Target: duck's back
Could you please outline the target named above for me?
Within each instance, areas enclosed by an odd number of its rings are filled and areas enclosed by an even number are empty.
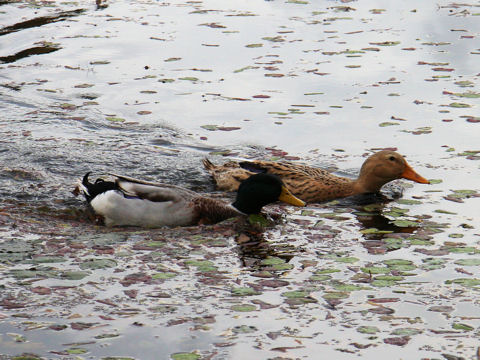
[[[352,195],[354,180],[337,176],[324,169],[311,167],[304,165],[287,162],[264,161],[260,160],[236,162],[232,161],[226,163],[222,165],[216,166],[206,159],[204,162],[205,167],[212,175],[219,189],[227,191],[236,191],[241,181],[247,178],[253,174],[262,172],[275,175],[282,179],[287,188],[297,197],[304,201],[311,203],[322,202],[346,196]]]
[[[296,196],[305,201],[310,203],[327,201],[337,198],[351,195],[353,183],[353,180],[335,175],[328,171],[320,168],[315,168],[300,164],[295,164],[288,162],[256,161],[240,162],[240,166],[246,170],[253,171],[261,171],[279,176],[290,191]]]

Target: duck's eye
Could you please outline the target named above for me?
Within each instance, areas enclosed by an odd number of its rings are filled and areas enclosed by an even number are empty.
[[[397,159],[393,156],[390,156],[389,159],[390,161],[394,161]]]

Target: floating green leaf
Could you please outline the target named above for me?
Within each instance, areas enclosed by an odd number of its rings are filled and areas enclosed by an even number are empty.
[[[363,234],[386,234],[391,233],[394,231],[386,230],[380,230],[376,228],[367,228],[369,229],[364,229],[360,231]]]
[[[447,280],[446,279],[445,284],[456,284],[467,287],[475,287],[479,285],[480,285],[480,279],[474,278],[460,278],[452,280]]]
[[[371,45],[384,46],[394,46],[400,44],[400,41],[385,41],[383,42],[370,42]]]
[[[458,265],[465,266],[480,266],[480,259],[476,258],[470,258],[468,259],[460,259],[455,261],[454,263]]]
[[[235,288],[231,290],[232,295],[235,296],[248,296],[257,295],[260,293],[249,287],[242,287],[240,288]]]
[[[380,331],[378,327],[372,326],[360,326],[356,328],[357,332],[365,334],[374,334]]]
[[[459,97],[470,98],[480,98],[480,93],[471,91],[466,91],[468,92],[460,93],[454,93],[452,94]]]
[[[391,332],[391,335],[404,336],[411,336],[421,334],[423,331],[419,329],[413,328],[398,328]]]
[[[323,268],[325,269],[320,269],[315,271],[316,276],[317,275],[322,274],[327,274],[339,272],[341,271],[339,269],[331,268]]]
[[[383,122],[379,124],[380,127],[384,127],[391,126],[400,125],[399,123],[395,122]]]
[[[446,247],[445,249],[451,253],[476,253],[478,252],[476,248],[472,247],[468,247],[460,246],[458,247]]]
[[[111,259],[102,259],[98,258],[100,259],[88,259],[79,265],[81,269],[89,269],[93,270],[110,268],[113,267],[117,266],[117,262],[115,260]]]
[[[178,80],[182,80],[194,82],[199,80],[198,78],[194,77],[181,77],[183,78],[179,78]]]
[[[350,296],[348,292],[325,292],[321,297],[327,300],[344,299],[349,297]]]
[[[241,312],[249,312],[257,310],[257,309],[255,305],[245,304],[239,304],[231,306],[231,310]]]
[[[88,350],[83,348],[69,348],[71,349],[67,349],[66,351],[68,354],[75,355],[84,354],[88,352]]]
[[[173,278],[173,277],[177,276],[177,274],[172,272],[160,272],[152,275],[152,279],[160,279],[164,280]]]
[[[236,334],[247,334],[255,332],[259,330],[254,326],[243,325],[239,326],[234,326],[236,327],[232,328],[232,332]]]
[[[282,296],[288,298],[303,298],[309,295],[309,293],[304,291],[288,291],[290,292],[286,292],[282,293]]]
[[[91,61],[90,64],[93,65],[101,65],[110,64],[110,61],[104,60],[101,60],[97,61]]]
[[[422,204],[422,201],[418,200],[410,199],[397,199],[396,202],[403,205],[411,205]]]
[[[336,290],[343,292],[349,292],[363,290],[370,289],[367,287],[358,285],[348,284],[342,282],[337,280],[330,281],[330,285]]]
[[[116,122],[120,123],[125,122],[125,119],[124,118],[109,116],[110,117],[106,117],[106,121],[107,120],[111,122]]]
[[[197,360],[201,358],[201,355],[195,353],[191,353],[179,352],[180,353],[175,353],[170,355],[170,358],[173,360]]]
[[[310,281],[323,282],[324,282],[331,279],[332,277],[329,275],[312,275],[309,279]]]
[[[465,103],[453,102],[448,105],[449,107],[458,108],[469,108],[472,106],[470,105]]]
[[[402,227],[418,227],[419,225],[419,223],[415,221],[407,220],[394,220],[393,223],[395,226]]]
[[[361,268],[361,271],[368,274],[381,274],[390,273],[391,271],[391,269],[387,267],[376,267],[370,266],[372,267],[365,267]]]
[[[461,323],[454,323],[452,326],[453,329],[457,330],[470,331],[474,330],[474,327],[471,326],[467,324]]]
[[[404,259],[388,259],[390,260],[385,260],[382,262],[388,266],[406,265],[412,265],[413,263],[412,261]]]
[[[65,271],[61,273],[60,276],[62,279],[73,280],[81,280],[87,276],[90,275],[90,272],[84,271]]]

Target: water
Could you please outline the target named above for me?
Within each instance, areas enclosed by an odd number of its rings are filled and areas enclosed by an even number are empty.
[[[196,352],[193,356],[240,359],[245,356],[309,358],[320,349],[333,358],[382,358],[386,356],[440,358],[445,354],[474,358],[478,325],[477,285],[460,281],[478,279],[478,196],[455,202],[447,200],[454,190],[478,190],[478,111],[479,3],[367,1],[355,2],[251,1],[235,2],[207,0],[198,2],[110,1],[98,7],[94,1],[58,2],[17,1],[0,3],[0,224],[2,242],[0,326],[3,333],[1,355],[11,356],[30,351],[52,359],[73,346],[65,345],[80,340],[93,343],[81,346],[89,357],[128,356],[139,358],[171,358],[175,352]],[[87,171],[122,173],[131,176],[179,184],[206,193],[215,189],[200,163],[206,155],[215,162],[224,162],[223,156],[269,158],[274,147],[315,166],[334,167],[354,176],[367,154],[384,147],[396,148],[422,176],[442,182],[405,188],[402,197],[419,203],[377,203],[378,208],[365,215],[364,204],[323,204],[303,211],[284,207],[285,222],[257,237],[242,245],[231,225],[187,230],[111,230],[93,227],[85,216],[83,201],[72,196],[73,183]],[[367,267],[384,267],[392,259],[409,260],[415,268],[391,268],[388,275],[404,277],[400,283],[371,287],[372,280],[359,277]],[[111,270],[93,270],[73,288],[61,289],[66,271],[79,271],[80,264],[92,256],[116,260]],[[286,261],[286,270],[274,270],[271,279],[288,281],[286,287],[270,287],[261,282],[267,256]],[[129,286],[119,285],[126,275],[144,273],[153,277],[157,272],[176,273],[174,278],[147,280]],[[396,311],[392,317],[371,314],[371,298],[399,298],[383,305]],[[318,303],[291,304],[285,291],[307,291]],[[32,268],[44,271],[36,278],[16,278],[11,271]],[[122,339],[134,342],[147,336],[143,351],[128,352]],[[319,283],[308,279],[326,267],[340,270]],[[31,263],[38,255],[63,257],[62,263]],[[326,294],[342,291],[350,295],[334,306]],[[389,345],[385,338],[411,336],[405,346]],[[363,324],[380,328],[371,337],[355,330]],[[236,287],[253,288],[257,293],[246,296],[231,295]],[[8,247],[13,240],[36,245],[33,250]],[[451,314],[427,310],[432,305],[453,306]],[[333,280],[370,289],[348,291]],[[72,329],[72,322],[97,323],[83,330]],[[255,312],[241,312],[232,305],[255,305]],[[94,337],[103,332],[121,334],[106,341]],[[368,233],[371,228],[394,232],[394,241],[386,234]],[[28,339],[16,343],[8,333],[20,333]],[[420,228],[394,222],[398,219],[416,221]],[[418,335],[394,330],[413,327],[422,331]],[[5,299],[20,301],[25,307],[12,308]],[[51,324],[66,324],[67,330],[49,330]],[[395,207],[408,210],[405,216],[395,217]],[[174,312],[156,309],[158,305],[175,306]],[[51,295],[41,295],[42,287],[53,289]],[[171,298],[150,296],[159,292],[167,293]],[[106,299],[118,306],[108,305],[97,302]],[[123,290],[138,290],[138,297]],[[473,327],[459,329],[458,323]],[[250,326],[251,332],[237,326]]]

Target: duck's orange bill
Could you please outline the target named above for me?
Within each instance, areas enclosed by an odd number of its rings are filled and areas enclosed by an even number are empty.
[[[296,197],[284,186],[282,186],[282,190],[280,196],[279,195],[279,200],[292,205],[302,207],[306,205],[305,202],[301,200]]]
[[[414,181],[418,183],[428,184],[430,183],[428,180],[421,176],[413,170],[414,169],[407,164],[406,163],[406,167],[404,171],[401,175],[402,178],[408,179]]]

